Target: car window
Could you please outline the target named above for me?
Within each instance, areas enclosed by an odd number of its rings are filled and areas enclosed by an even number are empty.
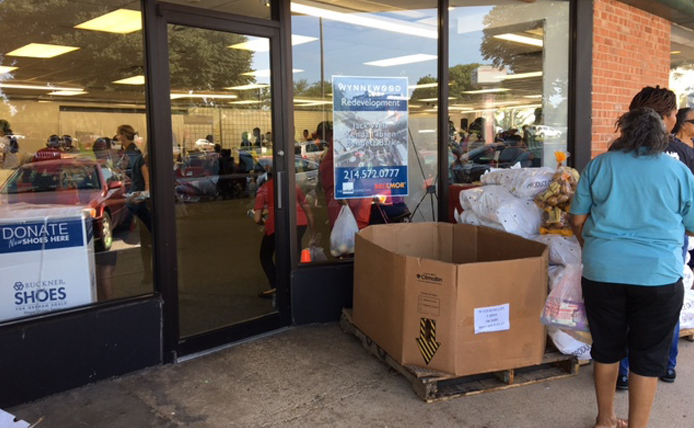
[[[295,147],[295,154],[297,155],[301,155],[301,147],[302,146],[298,145],[296,146]]]
[[[101,170],[105,180],[108,183],[112,181],[118,181],[118,178],[110,168],[106,166],[102,166]]]
[[[322,150],[315,144],[308,144],[307,147],[307,152],[318,152]]]

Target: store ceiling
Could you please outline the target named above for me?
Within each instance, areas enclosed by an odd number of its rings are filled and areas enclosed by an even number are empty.
[[[17,88],[0,88],[10,99],[49,100],[64,102],[75,101],[105,103],[144,103],[144,85],[119,85],[112,82],[121,79],[144,74],[142,52],[142,32],[138,31],[128,34],[118,34],[81,30],[76,30],[74,26],[117,9],[139,10],[140,1],[136,0],[73,0],[69,2],[50,0],[29,2],[25,0],[4,0],[0,5],[0,20],[7,35],[0,40],[0,54],[5,54],[30,43],[45,43],[78,46],[79,50],[47,59],[4,56],[2,66],[19,67],[11,73],[11,79],[0,79],[6,84],[45,85],[49,83],[54,86],[83,88],[89,93],[72,97],[48,95],[47,91]],[[320,3],[367,11],[399,10],[406,11],[421,7],[421,0],[389,0],[381,1],[359,0],[333,0]],[[509,48],[516,59],[515,73],[535,71],[541,62],[542,49],[509,43]],[[199,7],[215,8],[221,10],[232,7],[237,14],[244,5],[252,9],[261,6],[266,9],[261,1],[235,0],[171,0],[167,2]],[[518,93],[527,94],[541,93],[542,77],[504,82],[506,86]],[[517,4],[522,0],[480,1],[471,2],[481,5],[506,3]],[[464,98],[471,100],[482,96],[469,96]],[[508,44],[500,40],[498,44]],[[466,0],[466,6],[472,4]]]

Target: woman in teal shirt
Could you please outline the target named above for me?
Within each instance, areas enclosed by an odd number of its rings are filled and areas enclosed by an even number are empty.
[[[682,247],[685,231],[694,231],[694,177],[684,164],[664,153],[669,143],[662,116],[648,108],[639,108],[626,113],[616,122],[621,134],[611,146],[608,152],[593,159],[584,170],[571,206],[572,226],[583,248],[583,274],[582,285],[586,309],[593,339],[594,376],[598,408],[598,415],[595,427],[626,427],[626,421],[616,419],[614,408],[614,398],[619,362],[628,353],[631,373],[630,386],[629,428],[646,427],[657,387],[657,380],[666,370],[668,353],[683,300],[684,291],[681,281],[683,262]]]

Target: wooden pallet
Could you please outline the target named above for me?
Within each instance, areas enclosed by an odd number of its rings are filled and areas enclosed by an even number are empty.
[[[342,331],[356,336],[366,350],[391,368],[405,377],[411,384],[416,394],[428,403],[450,399],[463,396],[469,396],[544,382],[551,380],[560,379],[577,375],[579,371],[579,365],[576,357],[564,355],[556,351],[545,353],[542,364],[497,372],[458,377],[454,375],[413,366],[403,366],[397,362],[352,323],[351,309],[343,309],[340,324]]]
[[[694,329],[682,329],[681,328],[679,337],[681,338],[685,338],[687,340],[691,342],[694,342]]]

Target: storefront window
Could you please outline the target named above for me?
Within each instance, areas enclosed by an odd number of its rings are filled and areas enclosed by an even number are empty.
[[[452,0],[449,27],[450,42],[449,157],[449,183],[468,184],[478,182],[481,175],[492,168],[556,166],[555,151],[567,149],[567,139],[569,51],[569,1],[506,2],[472,7],[466,6],[469,2],[462,0]]]
[[[688,107],[694,109],[694,30],[673,24],[671,36],[671,65],[670,80],[669,87],[678,95],[678,103],[680,108]]]
[[[140,1],[105,0],[96,2],[27,2],[23,0],[7,0],[0,3],[0,17],[5,35],[0,42],[2,57],[0,69],[0,163],[0,293],[0,321],[151,292],[152,284],[149,184]]]
[[[329,260],[348,257],[353,248],[331,249],[330,235],[344,205],[349,206],[359,228],[372,224],[401,221],[436,221],[437,191],[435,187],[437,172],[437,13],[435,1],[423,0],[403,6],[397,2],[323,1],[292,1],[292,24],[294,83],[295,150],[297,182],[314,213],[316,230],[304,237],[303,248],[314,245],[323,249]]]

